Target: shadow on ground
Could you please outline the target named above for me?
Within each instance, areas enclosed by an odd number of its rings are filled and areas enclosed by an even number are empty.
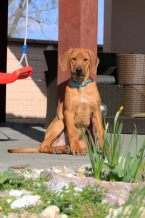
[[[44,125],[42,124],[36,124],[20,123],[15,123],[8,122],[4,123],[0,123],[0,127],[3,128],[9,128],[20,133],[25,135],[41,143],[43,141],[45,132],[40,129],[43,128],[44,128]],[[18,141],[18,139],[16,137],[12,139],[12,137],[8,134],[10,133],[6,133],[2,130],[0,130],[1,135],[2,135],[6,138],[4,139],[0,139],[0,141],[4,142],[7,141]],[[39,127],[40,127],[42,128],[39,129]]]

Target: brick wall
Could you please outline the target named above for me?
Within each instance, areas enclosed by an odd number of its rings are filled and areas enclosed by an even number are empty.
[[[39,123],[44,123],[46,115],[46,89],[44,72],[46,69],[46,64],[43,53],[44,50],[52,50],[57,48],[57,43],[53,42],[43,41],[39,41],[29,40],[27,44],[28,46],[27,55],[29,66],[33,67],[33,73],[28,79],[18,80],[11,84],[8,84],[6,90],[6,121],[16,122]],[[7,72],[10,73],[17,69],[17,66],[21,57],[22,53],[23,40],[19,39],[12,39],[8,41],[7,56]],[[24,61],[20,67],[26,66]]]

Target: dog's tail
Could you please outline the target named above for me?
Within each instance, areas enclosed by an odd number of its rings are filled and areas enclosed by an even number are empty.
[[[16,149],[8,150],[9,153],[39,153],[39,148],[24,148],[20,149]]]

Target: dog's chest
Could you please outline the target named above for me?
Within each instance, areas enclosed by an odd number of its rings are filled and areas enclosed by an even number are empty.
[[[83,98],[79,101],[82,103],[88,104],[88,99],[87,98]]]
[[[81,94],[77,96],[79,97],[76,99],[76,108],[75,106],[76,110],[76,113],[83,113],[81,114],[88,112],[90,114],[92,110],[93,102],[90,95],[86,93],[79,93]]]
[[[80,94],[76,100],[75,105],[74,115],[75,115],[74,117],[75,123],[79,124],[80,126],[84,125],[82,126],[88,126],[90,122],[90,118],[93,111],[92,103],[92,99],[91,98],[87,93],[82,93],[84,94]]]
[[[87,106],[85,107],[90,106],[93,104],[93,99],[91,97],[90,93],[84,92],[80,92],[78,96],[77,103],[81,106]]]

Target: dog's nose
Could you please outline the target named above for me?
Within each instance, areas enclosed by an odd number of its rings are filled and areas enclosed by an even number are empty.
[[[82,68],[81,67],[77,67],[76,70],[77,73],[81,73],[82,72]]]

